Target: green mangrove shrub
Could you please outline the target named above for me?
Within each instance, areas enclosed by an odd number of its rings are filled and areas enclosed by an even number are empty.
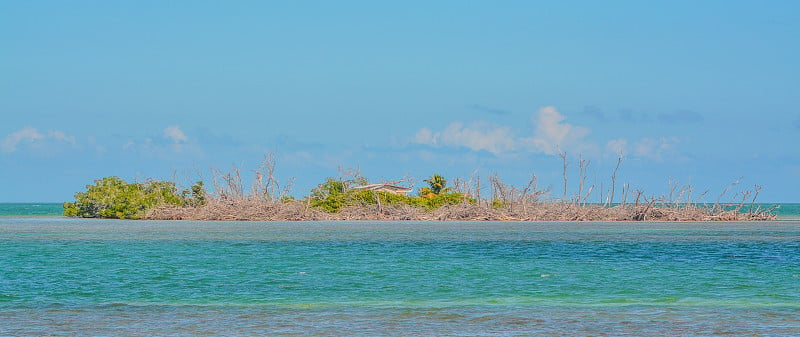
[[[171,182],[149,180],[143,183],[128,183],[118,177],[106,177],[95,181],[93,185],[86,185],[86,192],[79,192],[75,194],[75,201],[63,203],[65,216],[71,216],[93,218],[141,219],[149,209],[163,205],[180,206],[190,205],[197,206],[205,203],[205,193],[201,182],[196,183],[190,190],[185,190],[179,193],[175,183]]]
[[[336,213],[347,207],[360,207],[379,204],[384,205],[409,205],[429,210],[433,210],[446,205],[455,205],[465,201],[475,203],[474,199],[466,197],[461,193],[450,192],[445,186],[446,180],[437,174],[431,178],[433,188],[423,188],[418,196],[407,196],[383,191],[351,190],[352,182],[344,181],[328,178],[325,182],[318,185],[311,193],[309,201],[310,205],[330,213]],[[361,184],[366,184],[364,180]],[[437,193],[433,193],[434,188]]]
[[[335,213],[347,205],[345,190],[345,183],[333,178],[329,178],[323,183],[319,184],[316,188],[311,191],[311,195],[309,197],[311,206],[318,208],[330,213]]]
[[[190,189],[186,189],[182,191],[182,197],[185,201],[186,205],[194,207],[198,207],[206,204],[206,190],[205,192],[203,181],[197,181]]]

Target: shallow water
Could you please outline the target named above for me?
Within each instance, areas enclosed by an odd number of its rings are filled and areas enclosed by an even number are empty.
[[[0,218],[0,335],[430,335],[518,335],[531,334],[608,335],[697,335],[734,334],[800,335],[800,221],[757,223],[663,223],[461,222],[439,223],[302,222],[298,223],[230,222],[152,222],[26,217]]]

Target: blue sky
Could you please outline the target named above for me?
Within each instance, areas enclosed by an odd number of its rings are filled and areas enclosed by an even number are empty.
[[[452,178],[496,173],[511,183],[524,184],[533,173],[560,196],[561,161],[556,152],[567,151],[572,188],[577,188],[578,153],[591,161],[587,180],[606,189],[619,151],[625,156],[617,180],[652,194],[666,194],[671,180],[716,194],[740,177],[745,177],[736,190],[762,184],[761,201],[800,202],[800,5],[795,1],[722,1],[616,2],[562,1],[544,4],[533,1],[439,1],[435,2],[313,1],[9,1],[0,3],[0,202],[65,201],[91,181],[112,174],[129,180],[146,178],[192,180],[199,173],[208,181],[208,168],[241,167],[247,178],[267,152],[275,152],[280,180],[295,178],[294,193],[300,196],[342,167],[354,167],[374,181],[413,177],[417,186],[434,171]]]

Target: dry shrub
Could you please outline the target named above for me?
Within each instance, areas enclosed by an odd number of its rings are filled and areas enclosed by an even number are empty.
[[[264,200],[247,199],[243,200],[222,202],[214,199],[202,207],[164,207],[152,210],[147,214],[146,219],[173,220],[255,221],[318,221],[322,220],[373,221],[403,221],[407,220],[422,221],[756,221],[777,220],[776,215],[769,209],[753,212],[744,212],[734,207],[727,209],[693,205],[681,205],[677,207],[645,204],[608,207],[592,204],[588,205],[554,202],[540,203],[526,207],[515,207],[497,208],[475,203],[463,203],[455,205],[446,205],[431,211],[409,205],[368,205],[357,207],[347,207],[336,213],[329,213],[310,207],[303,201],[269,202]]]
[[[550,197],[550,188],[540,189],[535,174],[523,188],[503,183],[497,175],[489,176],[489,199],[481,199],[480,176],[474,175],[468,181],[456,180],[455,190],[464,196],[464,201],[455,205],[447,205],[431,210],[404,204],[367,204],[342,208],[338,213],[329,213],[311,206],[310,199],[296,200],[289,198],[292,180],[281,186],[275,177],[275,159],[269,153],[255,172],[256,178],[250,194],[245,194],[240,171],[234,167],[230,174],[214,169],[213,190],[205,205],[194,207],[163,207],[151,210],[146,214],[145,219],[174,220],[257,221],[379,220],[402,221],[406,220],[425,221],[753,221],[776,220],[775,208],[761,209],[755,201],[762,188],[756,184],[753,190],[737,192],[729,204],[721,204],[720,200],[739,180],[729,185],[713,204],[698,203],[707,191],[696,199],[692,197],[693,187],[670,182],[671,189],[668,197],[648,197],[640,190],[632,191],[627,184],[623,185],[620,201],[615,201],[617,172],[622,161],[621,155],[612,174],[607,198],[596,204],[585,203],[596,186],[585,186],[589,162],[581,158],[579,164],[578,195],[567,196],[567,168],[566,153],[561,153],[564,163],[564,192],[561,198]]]

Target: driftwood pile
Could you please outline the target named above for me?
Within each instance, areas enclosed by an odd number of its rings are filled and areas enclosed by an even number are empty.
[[[754,189],[736,192],[728,205],[721,203],[722,198],[735,186],[739,184],[738,180],[726,187],[713,204],[701,202],[708,191],[693,198],[694,187],[688,185],[682,186],[671,180],[669,195],[660,197],[647,196],[640,190],[634,190],[627,184],[623,184],[621,190],[617,190],[617,174],[623,159],[621,154],[612,173],[610,187],[606,190],[586,183],[589,161],[579,157],[579,171],[577,195],[568,196],[568,163],[566,153],[559,154],[563,161],[563,195],[559,198],[553,198],[550,188],[538,189],[538,179],[534,173],[526,186],[517,187],[504,183],[496,174],[489,177],[490,196],[482,198],[481,177],[477,174],[467,180],[455,179],[453,188],[445,188],[443,179],[441,187],[466,196],[461,204],[447,205],[431,210],[406,204],[364,204],[344,208],[333,214],[311,206],[310,196],[302,200],[294,200],[289,193],[293,180],[281,185],[275,177],[275,158],[271,153],[266,155],[262,163],[255,172],[257,178],[247,194],[239,169],[235,167],[228,173],[213,169],[213,189],[201,207],[163,207],[150,210],[145,218],[156,220],[266,221],[322,221],[333,220],[356,221],[362,220],[379,221],[413,220],[418,221],[749,221],[778,220],[773,208],[763,209],[755,202],[762,187],[755,184]],[[347,186],[354,182],[367,182],[356,170],[340,174],[340,181]],[[600,199],[598,203],[586,203],[598,190]]]
[[[366,220],[375,221],[400,221],[404,220],[427,221],[757,221],[778,219],[772,209],[743,209],[735,206],[677,204],[633,204],[610,206],[591,204],[578,204],[554,202],[545,202],[534,204],[493,207],[485,203],[463,203],[456,205],[447,205],[431,211],[409,205],[369,205],[345,208],[337,213],[329,213],[310,206],[307,202],[299,201],[273,202],[254,200],[242,200],[226,202],[212,200],[202,207],[167,207],[151,210],[145,218],[153,220],[200,220],[223,221],[324,221],[333,220],[356,221]]]

